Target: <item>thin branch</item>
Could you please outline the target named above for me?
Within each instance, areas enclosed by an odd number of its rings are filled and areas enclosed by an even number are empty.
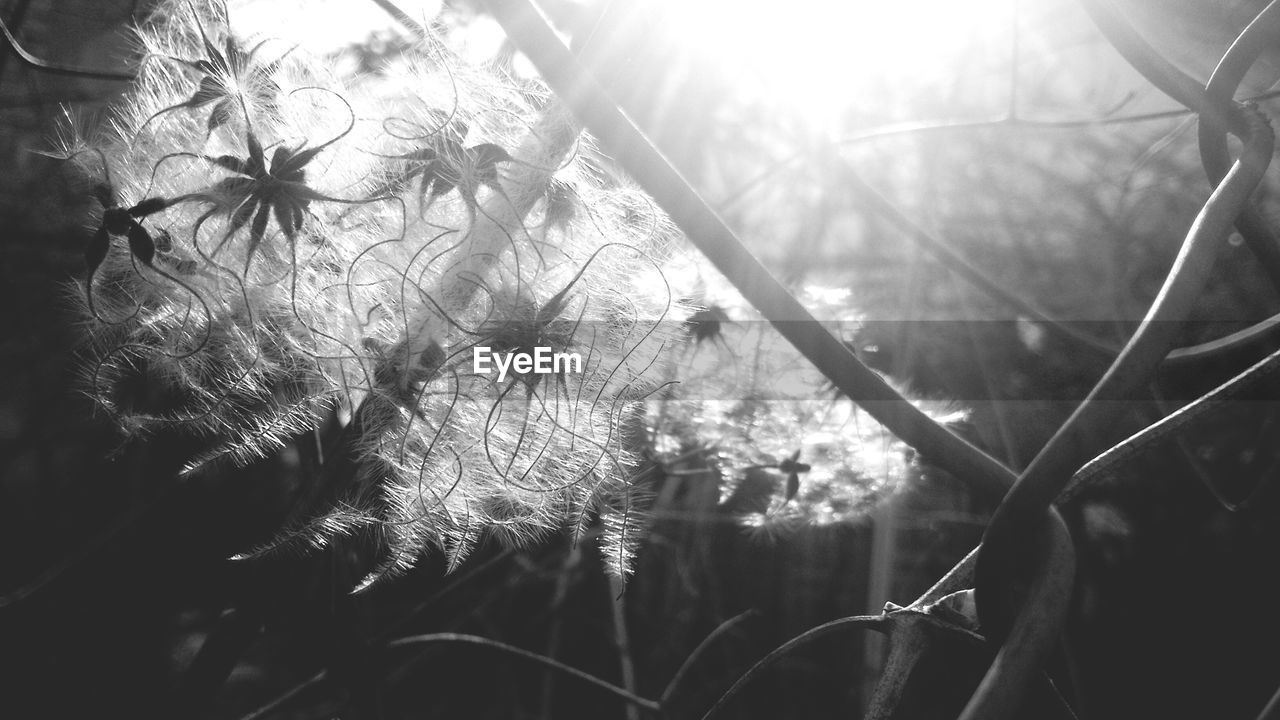
[[[388,649],[438,643],[457,643],[477,645],[496,649],[537,663],[549,668],[554,669],[605,690],[639,707],[656,713],[661,710],[658,702],[636,695],[622,688],[575,668],[548,657],[514,646],[502,642],[479,636],[454,633],[433,633],[406,637],[395,640],[387,644]]]
[[[959,132],[996,129],[1027,129],[1031,130],[1082,129],[1124,124],[1132,124],[1193,116],[1193,111],[1183,108],[1121,116],[1107,114],[1094,118],[1068,119],[1040,119],[1012,118],[1007,115],[975,120],[934,120],[905,122],[886,125],[836,139],[835,144],[841,146],[852,146],[894,137],[942,132]],[[808,159],[812,153],[808,151],[794,154],[777,161],[730,192],[717,205],[717,210],[722,212],[745,198],[749,191],[776,176],[778,172]],[[1245,99],[1249,102],[1258,102],[1280,97],[1280,90],[1261,93]]]
[[[702,717],[702,720],[710,720],[717,715],[758,675],[775,664],[793,650],[804,645],[838,631],[852,627],[879,629],[892,622],[885,615],[872,615],[870,616],[855,616],[837,619],[812,628],[794,637],[773,650],[747,670],[717,701]]]
[[[850,163],[842,161],[843,179],[866,205],[903,231],[909,239],[941,261],[948,270],[964,279],[985,293],[1039,323],[1052,333],[1077,346],[1089,349],[1107,358],[1114,357],[1119,350],[1106,342],[1079,331],[1059,321],[1031,302],[1019,296],[992,279],[953,246],[927,231],[865,181]]]
[[[326,671],[322,670],[305,681],[298,684],[279,695],[272,700],[241,717],[240,720],[261,720],[277,710],[309,688],[323,681],[327,675]]]
[[[428,36],[427,29],[392,0],[370,0],[383,10],[417,38],[422,39]]]
[[[0,30],[6,42],[21,63],[36,70],[50,74],[97,79],[129,82],[135,80],[136,74],[110,71],[96,70],[47,61],[32,54],[23,47],[12,33],[2,18],[0,18]]]
[[[931,587],[908,607],[912,609],[921,609],[925,606],[935,604],[944,597],[953,593],[973,586],[973,571],[981,545],[972,550]]]
[[[1201,115],[1198,135],[1202,164],[1209,179],[1215,186],[1221,182],[1231,163],[1227,140],[1227,126],[1221,118],[1238,118],[1239,112],[1232,100],[1239,85],[1264,49],[1273,42],[1280,29],[1280,2],[1273,0],[1240,34],[1219,62],[1204,90],[1206,106],[1219,108],[1221,112]],[[1257,207],[1251,202],[1245,206],[1236,221],[1237,228],[1276,286],[1280,289],[1280,243]]]
[[[1275,340],[1280,328],[1280,314],[1276,314],[1249,327],[1217,339],[1196,345],[1177,349],[1169,353],[1165,360],[1164,365],[1179,366],[1209,360],[1217,360],[1236,352],[1248,352],[1259,346]]]
[[[660,703],[665,706],[673,693],[699,659],[716,640],[746,620],[753,618],[757,615],[756,610],[748,610],[723,622],[704,638],[685,659],[682,664],[670,680],[660,698]]]
[[[17,0],[14,4],[12,8],[8,23],[12,24],[15,29],[20,28],[25,19],[32,0]],[[9,54],[0,54],[0,76],[1,78],[8,64]],[[0,17],[0,22],[4,22],[4,18]]]
[[[1237,117],[1234,121],[1226,116],[1222,107],[1213,103],[1206,103],[1204,89],[1202,84],[1176,67],[1149,44],[1108,0],[1080,0],[1081,4],[1107,40],[1131,66],[1158,89],[1195,113],[1211,116],[1214,122],[1231,127],[1233,132],[1247,133]]]

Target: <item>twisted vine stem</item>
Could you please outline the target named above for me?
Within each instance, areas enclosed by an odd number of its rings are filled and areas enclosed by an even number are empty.
[[[1146,41],[1108,0],[1080,0],[1082,5],[1104,36],[1129,64],[1157,88],[1198,115],[1202,124],[1201,133],[1218,132],[1223,128],[1247,142],[1249,131],[1247,119],[1229,103],[1218,101],[1196,80],[1169,62]],[[1248,246],[1257,258],[1276,287],[1280,289],[1280,245],[1253,207],[1242,206],[1243,212],[1239,213],[1241,232]],[[1213,168],[1226,169],[1225,155],[1219,156],[1210,148],[1204,160],[1211,179],[1217,182]],[[1250,59],[1245,68],[1253,63]],[[1204,125],[1211,127],[1206,131]]]
[[[1280,26],[1280,3],[1272,0],[1239,35],[1219,62],[1203,91],[1205,108],[1217,111],[1200,113],[1198,138],[1202,164],[1209,179],[1216,185],[1222,182],[1230,163],[1227,136],[1228,128],[1239,134],[1247,124],[1232,100],[1236,90],[1267,44],[1272,43]],[[1259,211],[1252,203],[1247,203],[1238,217],[1236,225],[1252,249],[1256,245],[1262,251],[1258,256],[1268,267],[1280,257],[1280,243]]]
[[[43,59],[29,52],[20,42],[2,18],[0,18],[0,33],[11,50],[21,63],[38,71],[56,75],[124,82],[132,82],[136,77],[135,73],[99,70],[87,67],[74,66]]]
[[[1007,652],[1011,657],[1031,655],[1023,629],[1028,618],[1045,612],[1029,599],[1019,606],[1016,589],[1017,576],[1028,574],[1034,560],[1025,541],[1042,527],[1045,513],[1091,450],[1080,431],[1107,427],[1118,415],[1117,401],[1146,382],[1168,351],[1206,283],[1217,252],[1266,171],[1274,145],[1274,135],[1268,121],[1255,109],[1244,109],[1237,116],[1247,121],[1243,129],[1238,121],[1227,125],[1244,136],[1246,147],[1197,215],[1159,294],[1133,337],[1093,390],[1028,467],[997,510],[987,530],[975,568],[978,608],[984,631],[996,639],[1008,635],[998,657],[962,716],[962,720],[1007,716],[1017,708],[1017,700],[1008,699],[1021,693],[1019,662],[1000,662]],[[1169,88],[1197,103],[1200,112],[1221,118],[1221,112],[1198,91],[1188,93],[1189,80],[1146,46],[1146,51],[1135,52],[1143,64],[1134,63],[1162,89]],[[1093,12],[1099,12],[1111,30],[1103,29],[1116,45],[1118,38],[1132,48],[1144,42],[1108,10],[1098,11],[1094,0],[1084,0]]]
[[[1078,468],[1097,451],[1083,437],[1083,430],[1095,430],[1112,425],[1123,409],[1119,401],[1144,385],[1167,353],[1207,282],[1218,249],[1223,245],[1235,219],[1262,178],[1269,163],[1275,139],[1267,120],[1256,110],[1250,110],[1250,135],[1242,154],[1196,217],[1161,289],[1143,321],[1122,352],[1078,408],[1031,463],[995,513],[985,535],[976,570],[979,607],[984,627],[999,635],[1001,627],[1007,627],[1017,604],[1008,594],[1010,580],[1029,566],[1024,539],[1041,523],[1044,513]]]
[[[1128,462],[1171,436],[1179,433],[1221,408],[1242,392],[1271,375],[1280,367],[1280,351],[1276,351],[1254,365],[1185,406],[1131,436],[1090,461],[1073,475],[1068,485],[1056,500],[1059,505],[1072,502],[1086,489]],[[1233,510],[1248,504],[1248,500],[1232,504],[1213,488],[1209,488],[1225,506]]]

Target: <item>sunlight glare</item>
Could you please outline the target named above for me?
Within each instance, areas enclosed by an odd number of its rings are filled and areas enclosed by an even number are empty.
[[[404,29],[392,16],[372,3],[340,0],[230,0],[229,7],[232,24],[238,32],[246,37],[258,35],[268,36],[315,54],[334,53],[353,44],[363,42],[376,33],[404,33]],[[408,15],[425,23],[438,14],[442,3],[437,0],[398,0],[397,6]]]
[[[783,4],[758,0],[651,0],[661,5],[676,38],[732,72],[743,74],[736,81],[763,99],[770,98],[791,104],[798,113],[820,123],[833,120],[860,92],[890,78],[940,80],[968,70],[990,71],[1002,68],[983,67],[971,51],[979,47],[1001,59],[1007,73],[1015,0],[918,0],[912,3],[859,0],[840,1],[798,0]]]

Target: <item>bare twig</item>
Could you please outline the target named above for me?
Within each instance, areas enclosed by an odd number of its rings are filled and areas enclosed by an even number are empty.
[[[756,616],[756,611],[748,610],[723,622],[704,638],[686,658],[668,683],[660,699],[661,703],[665,706],[674,692],[698,660],[716,640],[743,622]]]
[[[838,631],[858,627],[880,630],[892,622],[887,616],[883,615],[855,616],[837,619],[812,628],[789,640],[773,650],[747,670],[717,701],[702,717],[702,720],[710,720],[720,714],[725,707],[759,674],[773,665],[797,648]]]
[[[0,19],[0,32],[3,36],[7,44],[21,63],[36,70],[50,74],[106,80],[127,82],[135,79],[135,74],[111,71],[97,70],[47,61],[32,54],[23,47],[12,33],[1,17]]]
[[[660,709],[659,703],[636,695],[625,689],[558,661],[530,651],[498,641],[478,636],[454,633],[435,633],[411,636],[395,640],[387,644],[388,649],[439,643],[456,643],[477,645],[496,649],[534,662],[556,670],[605,690],[637,707],[657,713]]]

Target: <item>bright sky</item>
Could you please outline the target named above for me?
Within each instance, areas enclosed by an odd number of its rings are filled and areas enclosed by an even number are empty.
[[[328,53],[365,39],[371,34],[400,28],[390,15],[371,0],[229,0],[231,20],[238,34],[278,38],[313,53]],[[412,17],[429,19],[438,14],[441,3],[437,0],[397,0],[396,4]]]
[[[669,32],[721,64],[753,91],[792,106],[797,113],[823,125],[864,88],[885,77],[943,77],[965,71],[983,71],[984,58],[995,56],[1007,67],[1015,0],[918,0],[902,4],[887,0],[714,0],[614,0],[618,2],[648,2],[672,20]],[[368,37],[372,33],[396,28],[395,20],[371,0],[232,0],[232,22],[250,35],[273,36],[317,53],[332,51]],[[432,18],[440,11],[441,0],[394,0],[399,7],[414,18]],[[481,34],[492,35],[497,28],[490,22],[481,24]],[[496,45],[493,38],[481,38],[481,45]]]
[[[908,4],[882,0],[790,0],[784,3],[760,0],[647,0],[662,5],[681,22],[672,23],[672,31],[732,67],[739,67],[761,84],[760,91],[778,99],[794,102],[801,114],[824,121],[858,95],[858,91],[885,77],[936,79],[964,72],[988,70],[982,58],[996,56],[1006,68],[1010,53],[1015,0],[914,0]]]

